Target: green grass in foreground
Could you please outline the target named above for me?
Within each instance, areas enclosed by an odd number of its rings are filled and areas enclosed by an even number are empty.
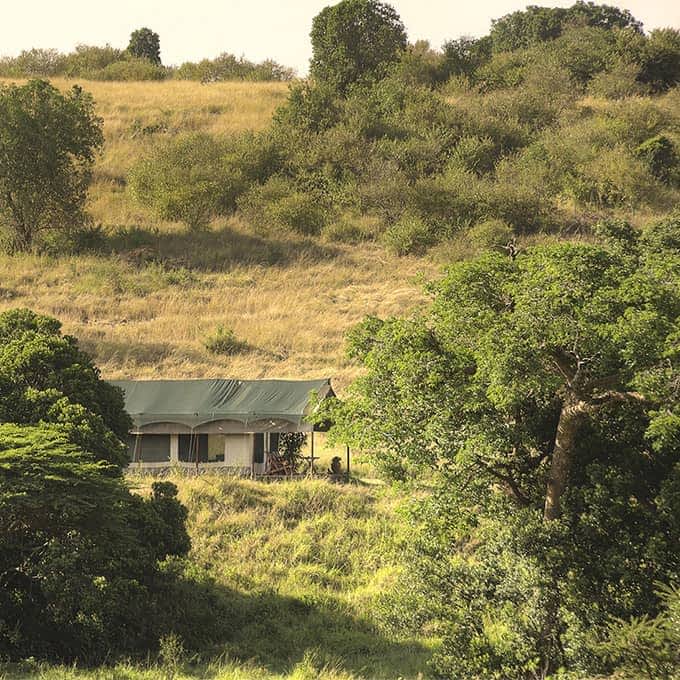
[[[181,498],[190,511],[189,528],[192,539],[191,561],[214,579],[216,588],[229,604],[231,621],[214,623],[228,631],[218,645],[200,657],[183,656],[176,664],[159,661],[155,654],[146,662],[91,670],[28,663],[0,668],[0,679],[39,678],[46,680],[138,680],[156,678],[177,678],[290,680],[413,679],[427,676],[427,664],[433,641],[397,638],[380,627],[379,604],[399,573],[399,545],[404,539],[395,510],[400,500],[391,490],[375,485],[338,485],[319,480],[268,484],[215,476],[176,479]]]

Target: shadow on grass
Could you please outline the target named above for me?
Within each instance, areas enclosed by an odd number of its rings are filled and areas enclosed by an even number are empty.
[[[218,602],[215,620],[209,629],[203,631],[210,640],[210,646],[199,645],[198,656],[204,663],[223,655],[244,662],[252,662],[275,674],[286,674],[292,672],[296,665],[312,658],[318,670],[329,667],[350,673],[358,677],[384,680],[398,678],[415,678],[420,673],[426,674],[430,649],[416,641],[390,639],[366,619],[359,618],[339,601],[326,597],[318,599],[283,596],[273,591],[253,594],[239,593],[213,583],[211,596]]]
[[[342,253],[339,249],[307,237],[267,237],[245,232],[227,226],[218,230],[163,232],[158,230],[136,227],[116,230],[110,234],[101,234],[97,242],[92,244],[92,250],[108,254],[116,254],[140,264],[155,261],[175,266],[212,272],[224,271],[237,264],[258,265],[284,265],[296,262],[336,259]]]
[[[89,338],[86,329],[81,333],[80,347],[102,362],[109,362],[130,368],[135,367],[146,367],[156,365],[172,356],[178,361],[186,361],[194,363],[203,362],[207,360],[204,354],[184,348],[178,348],[170,343],[162,342],[138,342],[132,343],[99,338],[98,336]]]

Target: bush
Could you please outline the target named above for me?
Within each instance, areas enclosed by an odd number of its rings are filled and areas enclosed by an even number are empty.
[[[90,72],[88,76],[95,80],[110,81],[157,81],[164,80],[167,76],[167,70],[159,64],[156,64],[144,58],[129,58],[124,60],[111,63],[99,70]]]
[[[37,49],[23,50],[17,57],[3,57],[0,61],[0,76],[5,77],[52,77],[62,72],[65,64],[65,57],[56,50],[52,49]]]
[[[659,195],[659,185],[646,165],[621,146],[610,149],[602,149],[591,157],[579,162],[574,168],[573,172],[565,177],[565,192],[582,205],[593,205],[604,208],[621,207],[634,207],[647,203],[652,203]]]
[[[98,72],[114,63],[124,60],[124,51],[107,45],[102,47],[79,44],[74,51],[65,56],[64,74],[68,77],[82,77],[95,79]]]
[[[652,174],[658,179],[665,183],[669,184],[677,182],[680,178],[680,158],[672,141],[666,135],[657,135],[641,143],[635,150],[635,155],[647,164]]]
[[[249,345],[244,341],[238,339],[232,329],[219,325],[213,335],[208,337],[205,342],[205,347],[210,353],[230,356],[243,353],[249,350]]]
[[[196,80],[204,83],[240,80],[259,81],[290,81],[294,76],[294,71],[275,62],[268,60],[258,64],[252,62],[242,57],[238,58],[228,53],[224,53],[213,59],[205,59],[197,63],[185,62],[173,72],[173,79]]]
[[[237,162],[230,162],[228,155],[231,148],[228,143],[205,133],[196,133],[168,141],[158,146],[131,169],[129,176],[129,188],[134,198],[154,211],[160,218],[183,222],[193,229],[204,229],[214,216],[228,213],[234,209],[236,197],[245,190],[248,184],[248,178]]]
[[[400,256],[411,254],[422,254],[427,248],[435,243],[436,239],[431,227],[422,219],[416,215],[408,214],[389,226],[382,236],[382,240],[389,250]]]
[[[485,249],[489,249],[498,248],[506,245],[513,239],[514,233],[512,228],[505,222],[499,219],[490,219],[477,224],[467,231],[469,237],[475,245]]]
[[[621,99],[632,96],[636,96],[644,94],[646,90],[645,86],[639,82],[637,78],[639,70],[638,65],[619,62],[615,66],[608,70],[595,75],[590,82],[587,89],[588,93],[594,96],[610,99]]]
[[[454,149],[451,156],[452,162],[458,165],[468,171],[473,172],[479,176],[492,171],[498,158],[499,150],[493,140],[489,137],[465,136],[458,143]]]
[[[319,196],[300,191],[288,180],[280,176],[274,176],[262,185],[255,185],[239,199],[238,206],[248,221],[259,231],[263,233],[281,232],[286,233],[293,232],[307,235],[318,234],[328,221],[328,211]]]
[[[365,213],[377,214],[389,222],[395,222],[400,215],[404,213],[413,199],[413,189],[406,175],[395,161],[373,158],[356,184],[356,197],[358,201],[358,207]]]

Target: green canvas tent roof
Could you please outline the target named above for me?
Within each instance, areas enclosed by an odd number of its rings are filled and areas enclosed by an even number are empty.
[[[114,385],[120,387],[125,393],[125,407],[137,427],[157,423],[176,423],[192,427],[219,420],[235,420],[245,424],[261,420],[284,420],[297,425],[304,423],[313,392],[320,400],[334,395],[329,379],[296,381],[288,380],[256,380],[248,381],[224,379],[205,379],[201,380],[132,380],[110,381]]]

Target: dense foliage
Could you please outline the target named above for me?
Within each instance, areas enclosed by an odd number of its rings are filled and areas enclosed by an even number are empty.
[[[75,338],[61,333],[60,324],[56,319],[36,314],[24,308],[0,313],[0,421],[28,425],[47,423],[55,424],[67,432],[74,443],[89,451],[95,458],[119,466],[127,463],[127,448],[121,443],[130,428],[130,420],[124,410],[122,392],[101,379],[89,356],[80,349]]]
[[[677,83],[680,78],[680,33],[671,28],[645,35],[630,14],[614,8],[578,3],[568,10],[530,10],[499,20],[487,39],[450,41],[438,52],[421,41],[404,49],[400,20],[380,2],[344,2],[326,9],[315,19],[313,79],[294,84],[268,131],[242,143],[240,157],[213,137],[213,149],[187,171],[163,144],[138,166],[157,163],[199,190],[210,179],[227,187],[233,200],[219,202],[219,190],[213,190],[211,216],[229,215],[236,209],[257,232],[323,235],[329,239],[353,242],[377,239],[398,254],[417,253],[465,234],[476,245],[480,238],[504,245],[515,236],[541,231],[570,233],[590,228],[600,218],[646,208],[663,213],[680,200],[680,124]],[[380,42],[362,45],[381,31],[363,32],[375,20],[392,37],[389,49]],[[553,16],[559,29],[545,36],[532,23]],[[137,196],[152,209],[158,204],[159,189]],[[515,32],[520,46],[508,52],[503,46]],[[377,49],[375,60],[357,60],[354,50],[368,54]],[[248,169],[253,156],[264,159],[255,174]],[[220,168],[219,155],[229,168],[227,179]],[[528,30],[544,37],[521,38]],[[506,38],[492,39],[501,29]],[[132,185],[140,170],[132,169]]]
[[[640,236],[624,222],[600,224],[600,244],[540,245],[511,256],[489,253],[452,267],[444,279],[430,288],[434,298],[431,309],[410,319],[368,320],[351,335],[350,351],[367,369],[335,414],[339,436],[369,452],[389,476],[430,488],[431,494],[416,508],[413,559],[419,571],[424,615],[441,617],[444,642],[434,666],[447,677],[543,677],[563,666],[586,674],[608,669],[600,644],[606,639],[611,618],[656,614],[655,583],[680,580],[680,506],[680,393],[680,218],[652,225]]]
[[[134,198],[154,210],[160,218],[185,222],[192,229],[203,229],[215,215],[232,212],[236,207],[236,199],[252,184],[267,177],[271,166],[275,161],[272,150],[265,144],[259,144],[256,136],[250,134],[225,140],[215,140],[208,134],[197,133],[173,139],[156,147],[135,165],[129,176],[129,187]]]
[[[155,482],[151,498],[131,494],[120,475],[128,457],[122,440],[131,425],[119,390],[100,379],[98,370],[72,337],[61,335],[59,321],[21,309],[0,314],[0,516],[0,657],[13,659],[28,657],[95,662],[125,654],[145,653],[156,645],[160,636],[185,624],[176,620],[173,606],[195,597],[180,576],[181,570],[160,566],[168,556],[184,556],[190,548],[185,525],[187,513],[177,500],[175,485]],[[185,625],[189,626],[204,613],[194,606]]]
[[[161,65],[160,48],[160,40],[159,35],[150,29],[143,27],[132,32],[127,49],[127,52],[134,57],[147,60],[159,66]]]
[[[390,5],[374,0],[343,0],[337,4],[326,7],[314,19],[311,34],[313,54],[311,62],[311,74],[314,79],[342,93],[358,82],[371,82],[385,76],[390,66],[397,61],[407,42],[405,29],[397,13]]]
[[[0,425],[0,510],[4,521],[0,536],[0,655],[12,658],[33,657],[94,662],[124,654],[144,652],[153,647],[169,622],[163,615],[164,603],[157,598],[173,584],[159,571],[158,562],[171,554],[185,554],[190,546],[183,526],[187,514],[174,497],[176,490],[172,485],[157,485],[150,500],[131,494],[117,474],[117,469],[73,443],[62,427],[43,424],[31,426]]]
[[[44,80],[33,80],[24,85],[0,85],[0,225],[10,249],[27,250],[33,246],[37,237],[47,231],[71,231],[86,222],[84,207],[96,151],[101,147],[103,140],[101,120],[95,115],[92,97],[76,86],[64,95]]]
[[[199,62],[185,62],[178,67],[161,65],[159,50],[157,59],[154,44],[149,41],[149,47],[142,45],[124,50],[107,45],[99,46],[80,44],[70,53],[62,53],[54,49],[35,48],[22,51],[17,57],[0,57],[0,77],[61,77],[108,81],[154,81],[170,79],[190,80],[210,82],[242,80],[249,81],[287,81],[293,78],[294,70],[270,60],[257,63],[225,52],[213,59],[204,59]]]

